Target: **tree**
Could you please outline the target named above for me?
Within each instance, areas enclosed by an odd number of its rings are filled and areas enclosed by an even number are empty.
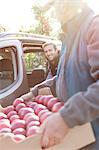
[[[35,15],[35,19],[37,20],[37,26],[35,28],[35,33],[37,33],[45,35],[50,35],[50,33],[52,30],[49,19],[45,14],[46,14],[41,8],[39,5],[34,5],[32,8],[33,11]]]
[[[23,25],[20,30],[22,33],[23,31],[28,33],[32,33],[44,35],[50,35],[51,31],[52,31],[52,27],[51,27],[50,23],[49,19],[50,20],[48,16],[46,16],[45,10],[44,12],[39,4],[35,4],[32,6],[32,10],[35,17],[35,24],[29,27],[29,29],[25,29],[25,28]]]

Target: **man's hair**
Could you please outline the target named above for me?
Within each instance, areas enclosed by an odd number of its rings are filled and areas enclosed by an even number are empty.
[[[46,43],[48,42],[45,43],[42,45],[43,51],[45,47],[51,45],[53,46],[56,51],[57,48],[55,44],[50,42],[51,43]]]

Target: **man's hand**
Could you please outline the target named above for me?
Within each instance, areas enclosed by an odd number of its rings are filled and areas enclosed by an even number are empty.
[[[41,127],[42,138],[41,139],[41,145],[43,148],[47,148],[54,145],[59,144],[61,141],[69,131],[70,128],[66,124],[60,114],[61,113],[56,113],[51,116],[49,117],[48,118]]]
[[[34,99],[33,93],[31,92],[28,93],[21,96],[21,98],[25,100],[23,101],[30,101]]]

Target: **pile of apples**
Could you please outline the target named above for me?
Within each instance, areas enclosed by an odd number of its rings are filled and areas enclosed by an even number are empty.
[[[36,99],[33,101],[26,101],[26,102],[21,98],[16,98],[12,105],[8,106],[5,109],[4,107],[2,112],[0,112],[0,133],[5,133],[15,140],[18,141],[24,140],[27,137],[29,137],[39,132],[40,125],[44,122],[45,119],[54,113],[59,111],[59,110],[64,104],[64,103],[59,101],[58,98],[56,98],[51,95],[40,95],[34,98]]]

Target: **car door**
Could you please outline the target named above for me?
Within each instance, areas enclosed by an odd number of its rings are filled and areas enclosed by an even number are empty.
[[[21,42],[18,40],[13,40],[5,39],[1,41],[0,42],[0,104],[4,107],[8,105],[12,104],[12,103],[15,99],[15,98],[19,97],[23,94],[28,92],[29,90],[29,88],[27,82],[25,66],[24,67],[23,53],[21,45]]]

